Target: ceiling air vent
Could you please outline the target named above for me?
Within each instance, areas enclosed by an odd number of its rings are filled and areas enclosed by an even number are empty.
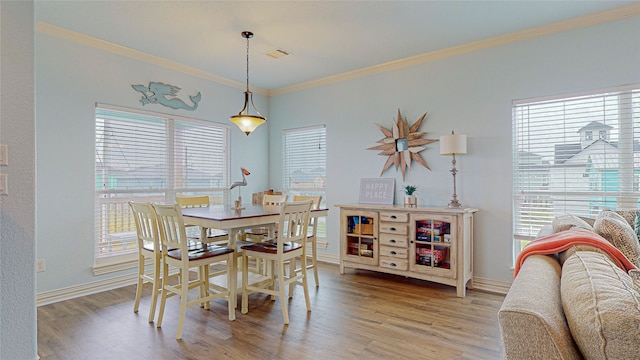
[[[267,55],[273,58],[277,59],[290,55],[290,53],[284,50],[280,49],[276,49],[266,53],[266,55]]]

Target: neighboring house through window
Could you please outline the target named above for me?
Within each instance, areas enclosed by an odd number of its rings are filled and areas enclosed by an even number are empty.
[[[515,101],[513,107],[513,189],[514,259],[525,245],[532,240],[543,226],[550,223],[555,216],[567,213],[582,216],[594,217],[603,209],[626,209],[637,208],[639,195],[637,183],[640,172],[640,85],[579,95],[552,98]],[[595,132],[599,138],[592,137]]]
[[[131,262],[131,257],[137,250],[135,224],[128,205],[129,200],[174,203],[176,195],[186,195],[205,194],[210,196],[212,203],[224,203],[229,181],[229,155],[227,151],[229,140],[229,128],[225,125],[211,122],[108,106],[98,105],[96,109],[95,196],[95,246],[96,268],[120,262]]]
[[[322,196],[322,206],[326,205],[326,130],[325,125],[286,130],[282,132],[283,192],[289,195],[290,200],[295,195]],[[320,218],[318,225],[318,238],[326,238],[326,225],[325,218]]]

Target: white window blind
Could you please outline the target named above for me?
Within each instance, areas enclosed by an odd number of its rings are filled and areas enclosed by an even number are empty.
[[[640,86],[631,86],[575,96],[513,102],[513,191],[514,259],[528,241],[532,240],[543,226],[550,223],[555,216],[567,213],[583,216],[594,217],[603,209],[626,209],[638,207],[640,164]]]
[[[322,196],[322,206],[326,205],[326,129],[324,125],[312,127],[284,130],[282,135],[283,183],[283,190],[291,199],[294,195],[317,196]],[[320,218],[318,224],[318,237],[325,237],[326,229],[325,218]]]
[[[121,255],[136,251],[136,229],[128,204],[130,200],[173,203],[177,194],[208,194],[214,203],[224,202],[229,176],[229,156],[226,151],[228,144],[228,127],[215,123],[103,106],[97,106],[96,111],[96,155],[95,159],[96,199],[95,217],[96,225],[96,259]]]

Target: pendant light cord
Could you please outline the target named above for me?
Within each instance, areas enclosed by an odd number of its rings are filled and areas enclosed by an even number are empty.
[[[247,72],[246,79],[246,91],[249,92],[249,37],[247,37],[247,42],[246,61],[246,74]]]

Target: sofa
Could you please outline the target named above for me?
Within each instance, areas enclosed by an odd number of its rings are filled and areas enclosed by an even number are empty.
[[[640,213],[636,210],[621,211],[603,211],[594,219],[582,218],[568,214],[556,217],[551,225],[545,226],[534,241],[527,245],[518,259],[516,267],[517,273],[498,313],[498,318],[505,359],[640,359],[640,270],[637,269],[640,257],[640,245],[637,234],[640,230]],[[529,247],[539,250],[527,251]]]

